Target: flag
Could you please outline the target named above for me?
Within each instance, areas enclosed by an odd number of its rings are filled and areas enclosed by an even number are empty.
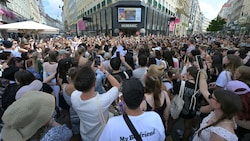
[[[78,23],[78,27],[80,31],[84,31],[85,29],[85,22],[83,20],[79,20]]]
[[[169,27],[169,31],[172,31],[170,32],[174,31],[175,22],[170,22]]]
[[[180,21],[180,19],[178,18],[175,19],[175,24],[178,24]]]

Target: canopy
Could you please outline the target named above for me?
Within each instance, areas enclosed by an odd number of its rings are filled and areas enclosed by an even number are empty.
[[[59,33],[59,29],[57,28],[53,28],[55,27],[48,26],[44,24],[37,23],[33,21],[26,21],[22,22],[19,22],[7,24],[0,25],[0,29],[4,29],[8,31],[7,32],[25,33],[44,34],[57,34]]]

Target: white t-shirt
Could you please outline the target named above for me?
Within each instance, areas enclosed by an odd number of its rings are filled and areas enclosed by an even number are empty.
[[[164,141],[165,139],[165,130],[162,121],[160,117],[156,112],[151,111],[149,112],[145,112],[142,114],[138,116],[129,116],[129,118],[140,136],[141,136],[143,141]],[[128,127],[123,117],[124,116],[117,116],[109,119],[108,123],[106,125],[102,134],[99,139],[99,141],[116,141],[120,140],[135,141],[135,140],[132,133]]]
[[[165,86],[167,90],[173,89],[173,83],[171,82],[163,82],[163,83]]]
[[[220,87],[224,88],[229,81],[231,81],[231,73],[229,71],[225,71],[225,70],[221,72],[218,77],[216,81],[216,85]]]
[[[173,58],[174,68],[179,68],[179,60],[177,58]]]
[[[140,81],[143,85],[144,86],[145,86],[144,81],[144,76],[147,72],[148,68],[146,67],[141,67],[143,68],[138,68],[134,70],[133,71],[133,77],[139,79]]]
[[[94,141],[98,140],[100,135],[101,135],[103,129],[101,121],[98,110],[98,105],[102,108],[99,110],[101,110],[105,119],[108,119],[108,115],[109,113],[108,109],[112,102],[117,98],[118,98],[118,88],[114,87],[107,92],[103,94],[98,94],[94,97],[90,99],[86,100],[82,100],[80,97],[82,93],[83,92],[77,91],[77,90],[72,93],[71,98],[72,106],[77,113],[80,119],[80,133],[83,141]]]

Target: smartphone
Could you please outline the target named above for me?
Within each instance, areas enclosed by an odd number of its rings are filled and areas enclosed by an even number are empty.
[[[116,53],[116,57],[120,57],[120,52],[118,50]]]
[[[95,67],[100,66],[101,62],[101,60],[99,56],[96,56],[95,59]]]
[[[203,69],[203,60],[200,55],[196,55],[195,57],[199,67],[199,69]]]

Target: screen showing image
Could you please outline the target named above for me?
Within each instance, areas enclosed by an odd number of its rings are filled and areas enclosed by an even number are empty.
[[[118,22],[141,22],[141,8],[118,8]]]

